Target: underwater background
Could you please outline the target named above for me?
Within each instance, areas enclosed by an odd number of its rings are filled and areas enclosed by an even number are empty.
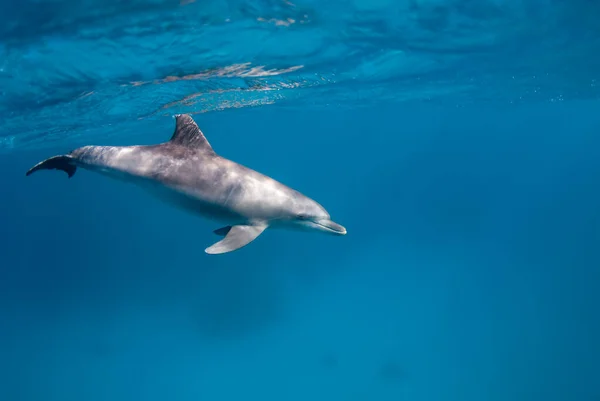
[[[369,0],[135,1],[97,0],[71,1],[25,0],[0,3],[0,169],[2,176],[0,218],[0,401],[198,400],[327,401],[600,401],[600,2],[581,0]],[[268,230],[252,244],[228,255],[206,255],[203,249],[220,239],[211,232],[218,226],[157,201],[136,187],[80,169],[72,179],[53,171],[24,176],[36,162],[83,145],[157,144],[171,138],[177,113],[191,113],[217,153],[278,179],[320,202],[349,233],[344,237]]]

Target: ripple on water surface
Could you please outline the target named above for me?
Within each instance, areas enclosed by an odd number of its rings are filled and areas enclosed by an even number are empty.
[[[132,121],[182,113],[203,113],[233,108],[256,107],[347,107],[370,106],[378,102],[433,101],[459,106],[475,102],[498,102],[503,104],[597,98],[600,91],[600,38],[597,34],[600,3],[585,1],[532,0],[503,2],[495,0],[400,0],[334,0],[330,2],[273,0],[235,1],[160,1],[128,2],[87,0],[78,2],[23,1],[0,16],[0,100],[0,146],[2,150],[38,146],[79,136],[90,137],[101,132],[115,132]]]

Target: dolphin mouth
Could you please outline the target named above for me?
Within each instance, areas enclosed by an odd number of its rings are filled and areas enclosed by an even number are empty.
[[[318,226],[325,231],[335,234],[340,235],[344,235],[348,234],[346,228],[341,225],[334,222],[328,219],[317,219],[319,220],[314,220],[313,223]]]

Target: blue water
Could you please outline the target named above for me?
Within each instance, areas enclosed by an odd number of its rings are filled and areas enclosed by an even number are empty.
[[[24,1],[0,5],[0,169],[3,173],[0,211],[0,401],[245,400],[278,401],[599,401],[600,385],[600,2],[581,0],[366,0],[138,1]],[[210,256],[203,249],[217,241],[212,223],[163,204],[137,188],[81,169],[71,180],[57,171],[23,174],[36,162],[87,144],[122,145],[160,143],[171,137],[176,113],[191,113],[217,152],[286,183],[319,201],[349,232],[345,237],[269,230],[248,246],[231,254]]]

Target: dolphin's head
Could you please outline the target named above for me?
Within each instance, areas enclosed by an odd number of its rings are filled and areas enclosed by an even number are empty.
[[[345,228],[331,220],[329,214],[321,205],[309,198],[304,197],[297,205],[293,214],[288,221],[288,225],[293,225],[293,228],[312,231],[315,230],[334,235],[345,235],[347,232]]]

